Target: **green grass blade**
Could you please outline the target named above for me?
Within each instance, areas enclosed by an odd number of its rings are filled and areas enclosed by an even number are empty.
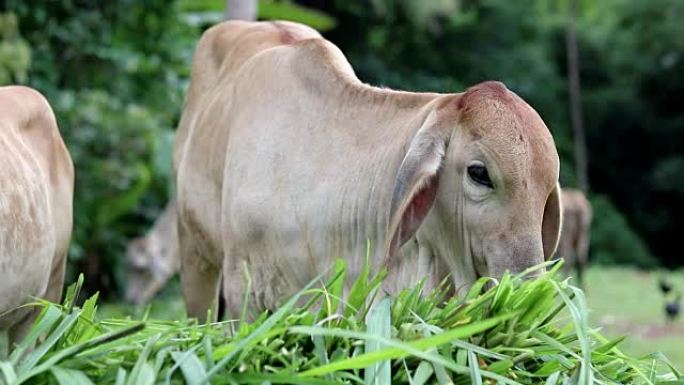
[[[203,384],[208,383],[209,379],[228,364],[242,349],[261,337],[270,329],[274,327],[277,323],[287,315],[297,302],[301,296],[323,277],[324,273],[315,278],[305,286],[305,287],[292,297],[272,315],[244,339],[240,340],[235,346],[233,350],[224,357],[213,367],[207,372],[207,375],[198,383]]]
[[[381,301],[372,309],[367,318],[367,333],[375,335],[387,339],[391,338],[391,329],[390,308],[391,302],[390,298],[386,298]],[[383,360],[366,367],[364,378],[364,385],[383,385],[391,383],[391,369],[389,360]],[[378,340],[366,340],[365,345],[365,352],[369,353],[380,350],[383,346]]]
[[[64,340],[64,343],[76,343],[88,340],[98,334],[98,330],[94,325],[94,320],[97,307],[96,305],[99,297],[98,293],[96,293],[84,302],[80,318],[70,333],[69,341]]]
[[[317,359],[319,365],[327,365],[330,361],[326,350],[324,337],[320,336],[313,336],[312,341],[314,345],[314,349],[313,353]],[[332,379],[332,375],[327,375],[325,379]]]
[[[64,309],[66,309],[66,313],[71,313],[77,301],[84,283],[84,274],[80,273],[78,277],[76,282],[68,287],[63,301]]]
[[[113,332],[96,338],[89,341],[83,342],[58,351],[41,363],[33,368],[30,372],[23,374],[21,381],[25,381],[27,379],[37,375],[49,369],[53,366],[65,359],[88,349],[122,338],[139,331],[145,326],[142,324],[138,324],[131,327],[118,331]]]
[[[470,370],[470,376],[471,384],[476,385],[483,385],[482,377],[477,357],[474,352],[470,351],[468,353],[468,362]]]
[[[684,379],[683,375],[665,355],[661,352],[657,352],[647,355],[641,359],[655,359],[665,364],[670,370],[673,375],[678,379]]]
[[[203,346],[205,354],[204,353],[205,359],[205,367],[210,368],[213,366],[214,362],[214,357],[213,350],[212,341],[209,335],[205,335],[203,339]]]
[[[547,377],[546,382],[545,380],[545,385],[557,385],[560,377],[560,372],[554,372],[554,373]]]
[[[10,355],[10,362],[15,365],[17,364],[20,358],[24,356],[25,352],[37,341],[39,337],[45,334],[56,325],[63,313],[57,306],[50,304],[42,310],[37,320],[30,329],[26,336]]]
[[[126,370],[120,367],[119,367],[117,371],[117,373],[115,385],[125,385],[126,383],[127,374]]]
[[[320,310],[318,313],[318,318],[326,318],[331,317],[337,313],[339,305],[342,299],[347,267],[346,261],[342,259],[337,259],[334,264],[332,279],[323,288],[323,300],[325,301],[322,305]]]
[[[592,385],[594,381],[593,374],[591,367],[591,350],[589,341],[586,310],[587,308],[584,295],[581,290],[571,287],[575,295],[576,305],[568,296],[562,288],[554,281],[554,285],[558,293],[568,308],[575,323],[575,328],[580,344],[582,351],[582,358],[580,362],[580,370],[579,374],[578,385]]]
[[[53,366],[50,370],[59,385],[95,385],[83,372],[77,370],[69,369],[62,368],[58,366]]]
[[[154,383],[155,377],[152,365],[148,362],[148,358],[152,350],[160,337],[158,334],[149,339],[144,347],[128,377],[127,385],[150,385]]]
[[[418,366],[416,370],[410,385],[422,385],[426,383],[430,377],[434,372],[432,365],[426,361],[422,361]]]
[[[550,272],[555,272],[563,265],[563,260],[549,260],[542,263],[528,268],[520,273],[516,274],[515,279],[523,279],[532,273],[536,272],[543,271],[550,266],[554,266]]]
[[[188,355],[180,352],[172,352],[171,354],[175,362],[179,363],[181,371],[185,379],[185,382],[189,385],[197,385],[202,378],[206,377],[206,370],[201,361],[194,352]]]
[[[321,379],[303,378],[294,374],[276,374],[262,373],[234,374],[233,373],[223,375],[215,381],[212,381],[212,384],[281,384],[308,385],[339,385],[340,382]]]
[[[466,350],[471,351],[481,356],[501,360],[507,359],[508,356],[494,352],[483,347],[474,344],[459,340],[455,340],[450,343],[454,346]]]
[[[0,371],[3,376],[2,378],[3,384],[12,384],[16,382],[17,378],[14,368],[11,362],[5,361],[0,361]]]
[[[569,347],[566,345],[546,334],[540,331],[536,330],[531,332],[531,335],[536,338],[547,344],[547,345],[556,349],[560,352],[564,353],[579,360],[583,359]]]
[[[58,341],[76,322],[81,312],[76,311],[64,318],[60,324],[52,331],[45,341],[37,347],[34,351],[30,353],[19,363],[17,372],[19,379],[19,383],[23,382],[31,376],[30,372],[38,363]]]
[[[432,366],[434,370],[437,381],[440,385],[453,385],[453,381],[452,379],[449,375],[444,366],[435,362],[432,362]]]
[[[510,314],[478,322],[451,330],[438,335],[407,343],[386,339],[366,333],[362,333],[339,329],[330,329],[311,327],[293,327],[289,329],[291,333],[311,335],[325,335],[359,339],[363,340],[374,339],[389,347],[374,352],[366,353],[344,360],[338,361],[303,372],[301,376],[317,376],[341,370],[361,369],[382,360],[402,358],[411,355],[442,365],[457,373],[468,374],[469,370],[466,366],[458,365],[435,354],[424,353],[425,351],[447,343],[454,339],[467,337],[487,330],[505,320],[516,315]],[[489,372],[482,371],[483,376],[508,384],[518,384],[517,382]]]
[[[599,353],[607,353],[619,344],[623,342],[625,340],[626,336],[620,336],[602,345],[594,350],[594,352]]]

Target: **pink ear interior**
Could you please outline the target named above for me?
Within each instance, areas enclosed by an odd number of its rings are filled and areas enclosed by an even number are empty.
[[[423,187],[411,197],[411,199],[402,214],[398,230],[394,235],[389,248],[392,256],[399,248],[413,236],[424,220],[435,201],[437,193],[438,181],[438,177],[431,177]]]

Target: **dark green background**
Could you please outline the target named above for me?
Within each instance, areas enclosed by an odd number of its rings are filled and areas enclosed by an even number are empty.
[[[128,238],[143,233],[170,196],[170,159],[173,132],[181,110],[193,48],[203,28],[221,18],[223,1],[113,0],[109,1],[61,0],[0,0],[0,84],[27,83],[44,93],[52,104],[78,171],[75,212],[75,235],[70,257],[72,271],[85,270],[88,284],[112,295],[119,292],[123,278],[123,251]],[[684,193],[684,114],[680,97],[684,88],[684,3],[680,0],[604,0],[580,2],[577,24],[591,192],[595,215],[590,256],[594,262],[676,266],[684,264],[678,245]],[[378,85],[411,90],[458,92],[482,80],[501,80],[536,108],[553,132],[562,159],[561,182],[567,186],[575,185],[569,120],[564,31],[568,1],[453,0],[425,1],[392,0],[356,1],[303,0],[298,2],[261,2],[261,17],[295,19],[313,24],[344,51],[362,80]]]

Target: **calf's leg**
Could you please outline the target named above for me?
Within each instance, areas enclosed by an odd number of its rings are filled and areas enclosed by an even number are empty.
[[[217,318],[217,302],[220,274],[220,269],[209,261],[203,253],[207,248],[203,247],[197,236],[180,221],[178,221],[178,230],[181,265],[181,284],[188,316],[197,319],[201,322],[214,322]]]

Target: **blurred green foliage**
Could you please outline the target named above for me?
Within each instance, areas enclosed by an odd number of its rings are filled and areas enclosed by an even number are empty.
[[[150,110],[132,103],[125,103],[101,90],[86,90],[77,92],[63,91],[52,106],[63,121],[68,123],[69,130],[65,130],[65,138],[69,145],[72,157],[78,166],[78,183],[76,201],[77,226],[75,226],[75,239],[82,241],[75,243],[71,254],[74,259],[81,259],[87,253],[98,249],[100,242],[114,246],[121,241],[117,234],[130,234],[140,230],[132,223],[122,220],[138,207],[143,198],[152,188],[152,180],[154,176],[168,178],[166,171],[156,169],[153,160],[156,138],[165,129]]]
[[[116,293],[122,280],[124,247],[129,237],[143,233],[168,199],[170,191],[172,136],[179,116],[193,48],[200,32],[180,21],[180,13],[175,3],[161,0],[140,2],[131,0],[97,2],[73,0],[51,1],[35,1],[7,0],[4,5],[9,14],[0,20],[0,29],[3,33],[2,46],[24,41],[30,45],[31,67],[28,84],[38,89],[48,97],[57,116],[60,127],[76,167],[75,224],[70,261],[71,271],[85,271],[91,288],[101,290],[105,295]],[[0,81],[25,83],[19,71],[10,78],[3,78],[0,69]],[[19,35],[6,27],[7,20],[18,22],[22,40],[17,40]],[[0,58],[0,68],[5,69],[4,61]]]
[[[633,264],[639,267],[646,268],[656,265],[657,261],[650,253],[646,244],[627,223],[625,216],[619,212],[609,198],[604,195],[594,195],[591,200],[594,219],[591,230],[590,248],[592,252],[592,261],[603,264]]]
[[[0,83],[27,83],[44,93],[52,103],[77,169],[75,227],[71,267],[86,272],[88,285],[113,294],[122,280],[123,248],[129,237],[142,233],[170,196],[170,163],[173,133],[180,112],[194,45],[203,29],[222,17],[223,0],[164,0],[95,2],[84,0],[0,0]],[[676,242],[684,192],[684,113],[677,100],[684,90],[684,12],[681,0],[581,0],[578,27],[585,116],[590,162],[590,177],[596,208],[592,253],[598,261],[651,265],[655,260],[649,249],[665,263],[677,264]],[[260,1],[260,18],[286,18],[307,23],[325,32],[348,56],[361,79],[374,84],[410,90],[458,92],[483,80],[501,80],[533,105],[552,129],[562,159],[561,183],[575,185],[568,114],[565,57],[565,21],[567,1],[451,0],[416,1],[404,0],[317,0],[281,1]]]
[[[22,83],[27,80],[30,61],[30,46],[19,36],[17,16],[12,13],[0,13],[0,84]]]
[[[684,92],[684,2],[677,0],[629,1],[623,0],[595,3],[580,25],[583,61],[582,74],[585,84],[584,106],[587,113],[587,137],[590,154],[590,175],[594,189],[609,196],[638,232],[643,235],[653,253],[670,266],[683,264],[678,246],[681,229],[680,221],[684,214],[684,139],[684,111],[681,107],[680,97]]]
[[[296,3],[288,1],[260,0],[258,3],[258,18],[261,20],[287,20],[302,23],[308,25],[317,30],[322,31],[328,30],[332,28],[336,25],[336,20],[331,16],[317,10],[301,6]],[[200,26],[206,26],[220,22],[225,19],[226,6],[226,0],[178,0],[179,7],[183,14],[183,19],[191,25]]]
[[[597,228],[610,230],[596,234],[591,253],[606,261],[631,261],[642,265],[652,260],[651,252],[667,265],[682,265],[677,245],[680,228],[678,222],[684,215],[684,111],[679,100],[684,88],[684,3],[680,0],[579,0],[579,17],[577,23],[591,190],[613,201],[601,205],[595,219]],[[335,1],[301,0],[303,4],[318,7],[338,18],[338,27],[325,34],[347,54],[359,77],[366,81],[395,88],[457,92],[484,80],[500,80],[530,103],[542,116],[553,133],[561,158],[561,185],[575,186],[572,136],[569,124],[565,35],[568,0],[511,1],[507,0],[441,0],[417,2],[407,0]],[[619,251],[625,255],[607,257]]]
[[[128,0],[97,2],[82,0],[6,0],[0,2],[0,84],[19,83],[30,85],[45,94],[52,105],[76,167],[75,224],[70,260],[70,271],[84,271],[90,291],[98,289],[106,296],[120,291],[124,272],[124,248],[129,238],[144,233],[171,196],[171,159],[174,131],[180,113],[195,43],[208,22],[221,20],[225,0],[196,2],[155,0],[138,1]],[[279,12],[289,19],[304,22],[326,30],[334,25],[334,19],[320,12],[293,4],[264,1],[261,8],[264,17],[275,17]]]

